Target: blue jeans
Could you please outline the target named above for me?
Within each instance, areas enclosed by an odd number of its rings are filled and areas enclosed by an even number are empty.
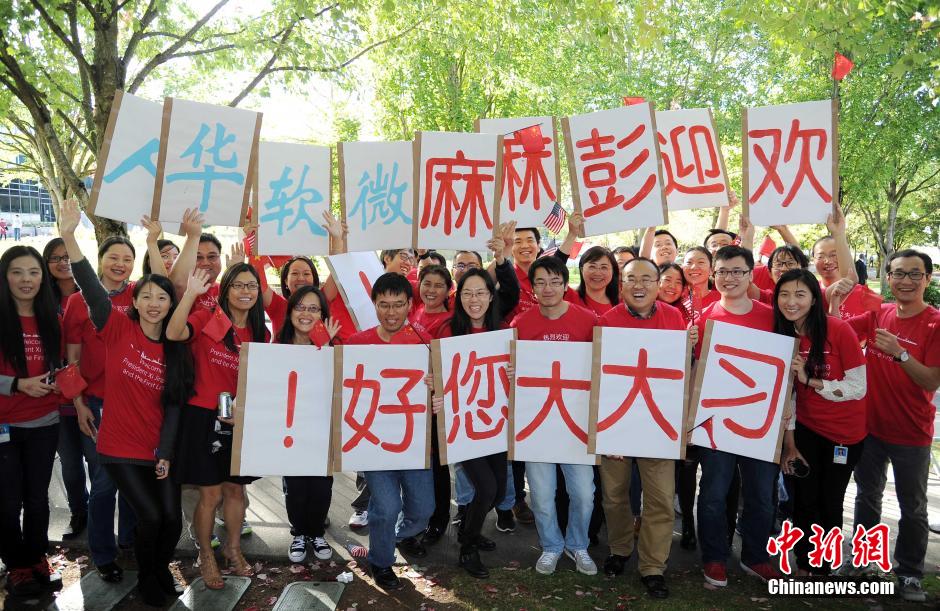
[[[474,487],[458,462],[454,467],[456,482],[455,480],[456,500],[457,504],[461,506],[465,506],[469,504],[474,497]],[[515,488],[513,479],[512,464],[507,462],[507,474],[506,495],[504,499],[497,505],[497,509],[502,511],[511,510],[515,504]]]
[[[63,482],[66,492],[68,504],[72,516],[87,515],[89,497],[84,459],[82,437],[84,437],[79,428],[76,416],[60,414],[60,420],[59,435],[57,451],[59,455]]]
[[[117,488],[105,470],[99,463],[94,439],[82,434],[82,446],[88,465],[89,476],[91,480],[91,490],[88,502],[88,541],[93,563],[98,566],[114,562],[118,554],[118,549],[114,535],[115,500],[117,493]],[[118,540],[123,544],[132,545],[137,519],[131,507],[121,496],[119,503]],[[96,428],[100,428],[103,400],[89,395],[85,401],[94,415]]]
[[[415,536],[424,531],[435,508],[434,501],[433,473],[430,469],[371,471],[363,473],[371,494],[368,507],[369,521],[369,547],[368,562],[379,568],[387,568],[395,563],[395,546],[397,541]]]
[[[736,465],[740,465],[744,506],[738,526],[742,536],[741,562],[746,565],[753,565],[769,561],[766,546],[773,527],[774,513],[773,495],[779,469],[777,464],[701,447],[699,451],[702,474],[700,485],[698,507],[698,537],[701,544],[703,563],[714,562],[725,563],[730,554],[726,508],[726,498],[733,478]]]
[[[588,529],[594,505],[594,474],[592,465],[582,465],[560,464],[569,498],[568,520],[566,531],[563,536],[558,523],[555,502],[557,481],[556,476],[556,463],[546,463],[526,462],[526,472],[531,500],[531,508],[534,514],[542,552],[560,553],[566,548],[572,551],[586,550],[589,542]]]

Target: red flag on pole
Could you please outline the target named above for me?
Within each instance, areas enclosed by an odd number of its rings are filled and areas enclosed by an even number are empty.
[[[836,80],[841,81],[851,71],[855,64],[850,59],[838,52],[835,52],[831,76]]]
[[[225,313],[223,312],[222,308],[217,306],[214,310],[210,319],[203,328],[202,332],[215,342],[221,342],[230,328],[232,327],[232,323]]]
[[[765,257],[769,257],[776,248],[776,244],[772,238],[768,235],[764,237],[759,249],[759,254]]]
[[[545,146],[543,136],[540,125],[537,124],[518,130],[519,138],[522,144],[524,151],[528,153],[535,153],[545,150]]]
[[[646,101],[644,97],[634,97],[624,96],[623,101],[625,106],[635,105],[644,103]]]

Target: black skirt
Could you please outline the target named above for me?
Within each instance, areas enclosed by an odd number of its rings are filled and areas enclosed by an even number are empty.
[[[260,478],[231,475],[232,427],[217,420],[216,411],[193,405],[186,405],[181,412],[176,451],[176,461],[171,470],[178,482],[183,485],[212,486],[227,482],[239,484],[248,484]]]

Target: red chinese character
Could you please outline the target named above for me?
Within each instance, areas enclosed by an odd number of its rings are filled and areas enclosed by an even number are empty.
[[[602,201],[597,191],[592,190],[588,193],[593,205],[584,211],[584,217],[590,217],[621,205],[626,210],[631,210],[649,194],[655,185],[656,179],[655,173],[651,174],[638,191],[629,199],[617,192],[615,187],[618,177],[627,178],[637,171],[650,156],[650,150],[644,147],[630,163],[618,171],[612,161],[587,164],[582,170],[582,178],[585,186],[589,189],[607,189]],[[612,135],[600,135],[598,128],[592,128],[590,137],[575,142],[577,148],[590,148],[590,151],[582,153],[579,158],[583,161],[595,161],[614,157],[615,151],[611,148],[604,149],[605,145],[613,144],[616,138]],[[627,148],[643,135],[646,129],[646,125],[639,125],[628,135],[615,144],[617,149]]]
[[[812,548],[808,555],[809,565],[818,568],[822,567],[824,562],[829,563],[834,570],[842,565],[842,545],[844,537],[840,527],[833,527],[828,533],[820,526],[812,523],[811,527],[813,534],[808,538]]]
[[[508,404],[500,407],[500,414],[494,425],[494,419],[488,411],[496,405],[496,378],[498,377],[503,389],[503,397],[509,397],[509,382],[506,366],[510,361],[510,354],[501,354],[478,358],[476,351],[471,351],[467,360],[464,372],[460,377],[461,353],[453,355],[450,375],[444,386],[445,397],[449,392],[451,398],[452,422],[446,443],[453,443],[458,433],[461,418],[460,389],[464,387],[473,379],[472,385],[465,403],[466,409],[463,414],[466,435],[471,440],[489,439],[500,434],[508,417]],[[486,395],[477,399],[483,375],[481,370],[485,370],[486,380]],[[491,428],[487,430],[477,430],[474,425],[474,414],[486,426]],[[476,408],[471,406],[476,398]]]
[[[606,374],[630,376],[634,378],[634,383],[625,399],[613,413],[598,423],[597,428],[598,432],[606,430],[622,418],[634,403],[638,395],[642,395],[647,406],[654,420],[668,437],[674,441],[678,439],[678,434],[662,413],[655,402],[648,380],[653,379],[681,380],[684,376],[684,370],[648,367],[648,350],[640,348],[636,366],[622,365],[602,365],[602,372]]]
[[[403,379],[404,381],[396,393],[399,403],[379,405],[381,390],[381,381],[364,378],[364,364],[357,364],[355,378],[344,380],[343,386],[352,390],[352,395],[349,405],[344,414],[344,420],[355,432],[342,448],[343,453],[354,449],[363,438],[374,445],[379,445],[388,452],[403,453],[411,446],[414,430],[414,416],[425,412],[427,405],[410,403],[408,395],[415,386],[423,380],[425,373],[419,370],[390,368],[380,371],[380,377],[384,379]],[[405,416],[405,429],[402,441],[398,443],[380,442],[379,438],[370,430],[378,413],[387,414],[401,414]],[[354,415],[363,390],[368,390],[372,392],[368,413],[362,421],[357,421]]]
[[[546,148],[552,139],[542,136],[539,129],[533,143],[533,138],[525,138],[521,132],[514,132],[511,137],[504,138],[503,171],[503,190],[508,196],[509,210],[514,211],[517,205],[516,188],[521,187],[517,202],[521,206],[531,192],[533,210],[539,210],[543,191],[548,201],[554,201],[556,197],[549,182],[543,165],[545,160],[551,157],[551,151]],[[523,177],[517,172],[514,161],[524,159],[525,167]],[[522,151],[514,151],[512,147],[520,147]]]
[[[879,524],[866,530],[864,526],[858,525],[852,539],[852,563],[854,568],[863,568],[874,562],[883,572],[891,572],[892,565],[888,556],[889,527],[885,524]]]
[[[525,376],[517,378],[517,386],[536,388],[547,388],[549,391],[545,402],[533,420],[517,434],[516,441],[522,441],[531,435],[544,421],[551,410],[552,406],[557,405],[561,417],[568,428],[580,441],[587,444],[587,433],[575,423],[565,405],[563,395],[564,390],[590,391],[591,385],[591,380],[561,379],[561,361],[553,361],[552,366],[551,376],[546,378]]]
[[[786,365],[781,359],[752,351],[719,344],[716,344],[713,349],[715,353],[728,355],[755,361],[773,366],[776,370],[776,374],[766,417],[761,426],[754,428],[746,427],[729,418],[724,418],[722,422],[730,431],[740,436],[750,439],[757,439],[766,435],[772,425],[777,410],[778,402],[786,372]],[[756,392],[740,397],[709,399],[703,399],[701,403],[702,407],[707,409],[716,408],[739,407],[761,402],[768,397],[767,392]],[[720,358],[719,365],[750,389],[756,388],[756,381],[726,359]]]
[[[813,173],[811,162],[812,139],[818,139],[817,160],[823,160],[828,140],[825,129],[800,129],[800,119],[793,119],[791,126],[783,161],[787,163],[791,161],[797,141],[800,140],[800,151],[796,175],[788,193],[781,203],[782,207],[787,207],[795,197],[806,178],[823,201],[830,204],[832,197],[824,188]],[[783,136],[780,128],[750,130],[748,134],[749,138],[771,138],[772,146],[769,160],[766,151],[755,143],[753,147],[754,155],[766,172],[764,179],[750,197],[750,203],[756,203],[768,186],[772,185],[779,195],[784,193],[784,184],[778,172],[778,167]]]
[[[671,129],[669,141],[659,132],[658,139],[662,146],[661,153],[666,174],[666,182],[665,191],[667,195],[674,191],[689,194],[719,193],[725,191],[725,185],[721,182],[706,183],[706,177],[712,179],[719,178],[721,171],[716,146],[710,130],[706,126],[700,125],[687,126],[681,125]],[[693,163],[684,163],[679,139],[685,134],[692,149]],[[693,185],[682,184],[678,181],[688,176],[695,170],[697,184]],[[703,152],[708,153],[708,169],[705,168],[701,158]]]
[[[802,529],[793,526],[789,520],[785,520],[782,524],[780,535],[778,538],[769,537],[766,548],[767,553],[771,555],[779,554],[779,565],[781,573],[789,575],[791,571],[788,553],[801,540],[804,534]]]
[[[425,191],[421,228],[426,228],[430,225],[438,226],[443,212],[444,221],[443,228],[445,235],[451,235],[453,229],[462,227],[469,220],[469,230],[471,237],[476,235],[477,215],[481,216],[486,228],[492,229],[493,225],[488,212],[483,191],[483,183],[496,180],[494,175],[480,174],[483,168],[495,168],[495,161],[467,159],[463,151],[458,149],[454,158],[429,158],[426,163],[427,187]],[[460,180],[466,183],[463,200],[459,201],[453,185]],[[432,210],[431,200],[435,182],[439,183]],[[459,168],[468,168],[466,173],[459,172]],[[453,217],[454,212],[459,212],[455,221]]]

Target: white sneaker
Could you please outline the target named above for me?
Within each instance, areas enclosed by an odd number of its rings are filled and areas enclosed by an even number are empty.
[[[323,537],[314,537],[312,541],[315,557],[320,560],[329,560],[333,554],[333,550],[327,543]]]
[[[307,541],[305,536],[301,535],[294,537],[290,546],[288,556],[290,561],[294,563],[303,563],[307,556]]]
[[[355,528],[362,528],[368,526],[368,510],[356,510],[349,520],[349,526]]]
[[[559,559],[561,555],[559,553],[547,552],[543,552],[535,565],[536,572],[545,575],[550,575],[554,573]]]
[[[582,550],[572,551],[565,548],[564,553],[575,562],[577,571],[586,575],[597,575],[597,569],[596,565],[586,550]]]

